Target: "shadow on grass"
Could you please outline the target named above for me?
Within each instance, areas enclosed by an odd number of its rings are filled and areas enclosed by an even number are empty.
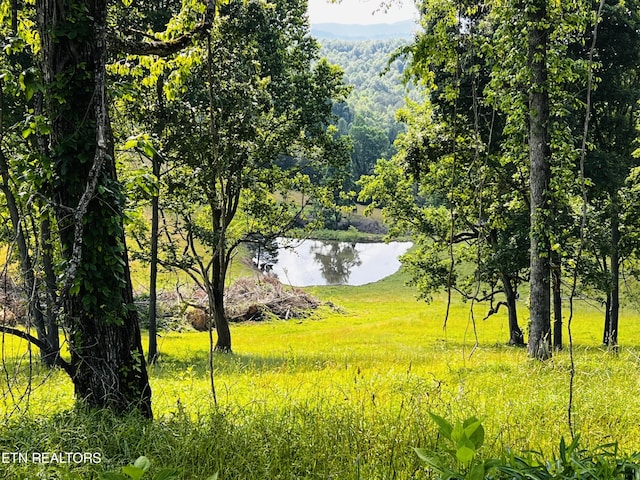
[[[231,354],[215,353],[213,361],[216,374],[231,375],[273,373],[300,373],[323,370],[329,368],[350,368],[356,365],[370,363],[372,358],[380,360],[373,363],[384,363],[388,355],[383,352],[369,352],[366,358],[355,352],[352,356],[339,356],[329,353],[306,354],[290,350],[267,355],[236,353]],[[208,376],[209,356],[207,351],[199,351],[187,358],[163,352],[157,364],[149,366],[150,375],[162,379],[174,378],[184,375],[197,378]],[[488,365],[462,366],[463,370],[502,369],[514,368],[526,359],[526,349],[505,344],[479,345],[480,350],[472,355],[499,354],[499,367],[492,362]],[[634,358],[640,362],[640,347],[628,346],[615,353],[605,347],[597,347],[585,345],[574,345],[574,355],[585,360],[602,360],[604,356],[613,359]],[[434,345],[435,349],[455,355],[454,351],[465,352],[466,359],[471,348],[461,343],[451,342],[440,346]],[[569,352],[567,348],[553,354],[560,363],[554,362],[547,363],[550,368],[560,368],[569,358]],[[422,356],[421,351],[416,351],[414,359],[410,355],[404,360],[409,364],[419,363]],[[504,363],[504,354],[513,353],[513,362]]]
[[[337,361],[330,356],[314,355],[303,355],[293,352],[284,352],[277,355],[233,354],[214,353],[214,368],[216,373],[223,374],[263,373],[272,372],[298,372],[315,371],[336,365]],[[163,353],[157,363],[149,367],[150,373],[157,378],[174,377],[181,372],[197,377],[208,375],[209,357],[208,352],[197,352],[187,359]]]

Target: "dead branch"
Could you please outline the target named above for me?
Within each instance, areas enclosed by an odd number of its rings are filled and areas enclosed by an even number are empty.
[[[504,307],[508,308],[508,304],[506,302],[502,301],[498,302],[496,306],[491,305],[486,316],[482,320],[486,320],[491,316],[498,313],[500,309],[500,307],[504,306]]]
[[[109,51],[116,53],[123,53],[133,55],[156,55],[162,57],[167,57],[179,52],[189,46],[200,33],[208,31],[210,25],[202,23],[188,33],[171,40],[161,41],[162,40],[142,41],[138,41],[127,38],[122,38],[115,35],[110,36],[109,41]]]
[[[74,377],[75,371],[72,365],[62,358],[60,356],[58,351],[52,351],[49,345],[30,334],[22,330],[8,326],[0,324],[0,332],[12,335],[23,339],[34,345],[47,355],[55,355],[55,365],[61,368],[72,378]]]
[[[201,34],[208,32],[212,25],[215,14],[215,10],[216,4],[215,0],[207,0],[207,7],[203,21],[191,31],[171,40],[159,40],[146,33],[132,29],[128,29],[125,33],[130,34],[139,35],[152,41],[139,41],[113,34],[108,37],[108,50],[112,53],[123,53],[133,55],[156,55],[162,57],[167,57],[179,52],[192,44],[193,40]]]

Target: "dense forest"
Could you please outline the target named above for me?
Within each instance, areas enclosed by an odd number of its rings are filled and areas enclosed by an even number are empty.
[[[390,64],[391,56],[403,46],[407,44],[407,40],[331,40],[321,39],[321,52],[330,62],[340,66],[344,72],[344,80],[352,89],[347,101],[334,106],[334,113],[338,116],[337,125],[339,134],[349,137],[353,145],[352,158],[352,182],[355,182],[363,175],[372,173],[374,165],[379,158],[389,158],[396,152],[393,145],[399,132],[403,131],[403,124],[396,120],[396,113],[403,105],[411,90],[403,84],[404,60],[398,59]]]

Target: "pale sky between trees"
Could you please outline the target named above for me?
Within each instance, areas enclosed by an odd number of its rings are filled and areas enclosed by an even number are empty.
[[[417,18],[417,12],[413,0],[395,0],[387,1],[377,0],[342,0],[338,3],[332,3],[328,0],[309,0],[308,14],[309,13],[310,24],[327,23],[364,24],[391,23]]]

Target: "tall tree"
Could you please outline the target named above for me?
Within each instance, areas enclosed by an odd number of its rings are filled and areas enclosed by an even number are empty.
[[[115,158],[108,111],[105,68],[107,57],[106,23],[107,19],[107,2],[103,0],[38,0],[36,4],[38,32],[41,40],[41,65],[44,87],[43,112],[50,124],[50,133],[46,135],[40,168],[47,173],[48,181],[43,184],[42,193],[55,213],[61,254],[64,264],[63,283],[60,287],[60,317],[66,330],[71,358],[69,369],[74,384],[76,398],[84,404],[95,407],[108,407],[119,411],[136,409],[151,417],[151,396],[133,297],[123,230],[123,199],[115,172]]]
[[[20,271],[29,313],[25,322],[29,330],[33,326],[41,343],[40,355],[43,363],[52,368],[59,360],[59,331],[53,308],[56,301],[55,274],[53,270],[53,254],[50,242],[50,221],[48,212],[35,200],[30,202],[30,208],[26,208],[22,199],[33,197],[33,186],[17,181],[18,172],[28,169],[30,153],[37,149],[36,133],[48,130],[45,118],[40,114],[28,114],[40,108],[42,98],[34,51],[37,47],[36,39],[24,28],[18,29],[20,19],[24,20],[33,16],[33,9],[29,6],[18,12],[18,4],[11,4],[11,22],[2,23],[0,34],[4,39],[4,54],[0,61],[1,76],[0,85],[0,187],[5,199],[14,241],[20,261]],[[45,282],[36,271],[40,266],[35,258],[41,258]],[[40,238],[36,238],[39,226]],[[35,226],[32,232],[28,225]]]
[[[588,137],[592,146],[586,158],[585,174],[592,182],[589,192],[590,201],[595,208],[593,219],[597,224],[593,226],[594,232],[602,232],[600,238],[591,236],[594,257],[605,277],[600,283],[605,293],[605,317],[603,333],[603,345],[617,346],[619,324],[621,267],[634,248],[634,225],[624,224],[631,206],[624,203],[627,190],[626,180],[633,169],[640,164],[633,154],[637,138],[637,128],[640,112],[638,105],[640,98],[640,72],[638,68],[640,60],[640,19],[637,2],[627,2],[609,1],[604,4],[594,52],[597,63],[594,73],[599,83],[592,96],[592,128]]]
[[[430,2],[422,18],[423,30],[414,44],[402,50],[412,56],[406,72],[426,87],[430,99],[422,105],[412,104],[399,115],[407,124],[407,133],[400,135],[396,145],[400,151],[392,162],[380,162],[374,177],[365,178],[363,193],[384,209],[394,222],[393,232],[403,235],[408,231],[414,234],[418,248],[404,258],[422,297],[429,298],[432,291],[444,287],[455,289],[467,300],[490,302],[489,315],[496,313],[502,305],[507,307],[511,344],[524,345],[524,338],[518,323],[516,302],[519,284],[524,280],[526,267],[521,252],[527,248],[522,242],[527,239],[528,226],[522,221],[527,215],[528,199],[521,169],[501,150],[505,125],[504,118],[483,95],[489,81],[492,67],[479,53],[489,43],[493,32],[486,20],[487,11],[473,2],[463,5],[458,2]],[[477,267],[470,276],[460,274],[470,262]]]
[[[343,99],[347,89],[341,82],[341,70],[318,58],[318,46],[309,35],[304,12],[305,4],[297,0],[290,0],[269,6],[256,2],[233,1],[221,7],[219,19],[203,52],[201,64],[192,66],[193,75],[184,86],[184,94],[167,104],[174,122],[168,127],[172,152],[176,167],[167,178],[169,207],[178,217],[177,225],[185,234],[186,249],[180,251],[176,245],[166,245],[164,263],[186,270],[207,295],[209,309],[217,332],[216,351],[232,351],[231,334],[224,309],[224,295],[229,265],[240,244],[246,241],[279,235],[298,225],[307,205],[316,200],[327,201],[330,190],[331,172],[341,172],[348,161],[348,153],[343,143],[328,126],[331,118],[332,101]],[[304,200],[296,203],[292,190],[299,192]]]
[[[432,279],[451,284],[456,278],[456,263],[466,257],[453,247],[456,241],[474,242],[476,263],[486,269],[490,268],[489,258],[500,258],[515,247],[520,255],[528,250],[531,310],[530,353],[543,359],[551,354],[550,294],[551,260],[553,255],[555,270],[556,344],[561,345],[561,263],[575,238],[571,197],[576,192],[575,167],[577,161],[576,134],[569,114],[576,105],[574,89],[583,84],[584,68],[567,54],[568,46],[582,39],[588,13],[581,1],[548,4],[544,1],[516,2],[498,0],[490,2],[424,2],[422,20],[423,31],[415,43],[402,51],[413,55],[408,72],[429,88],[431,105],[424,105],[423,120],[412,119],[410,145],[400,144],[399,167],[425,178],[417,178],[419,193],[430,191],[430,196],[413,200],[420,205],[444,206],[449,210],[448,271],[441,270],[444,254],[428,256],[416,264],[422,287],[435,284]],[[513,284],[503,283],[505,295],[515,291],[512,287],[527,277],[525,265],[514,269],[516,262],[508,268]],[[439,218],[425,223],[425,230],[443,238],[444,218],[440,213]],[[480,268],[474,278],[490,283]],[[410,205],[404,195],[395,207]],[[521,214],[527,219],[526,225],[516,220]],[[528,246],[519,242],[528,236]],[[430,241],[430,250],[439,242]]]
[[[530,332],[528,346],[529,354],[534,358],[545,359],[550,356],[551,325],[550,290],[551,269],[550,262],[550,206],[549,188],[551,180],[549,121],[549,84],[547,59],[549,27],[549,19],[547,13],[547,0],[530,0],[526,4],[528,27],[528,66],[530,70],[529,117],[530,192],[531,196],[530,298]]]
[[[144,415],[151,417],[151,396],[133,297],[123,226],[124,197],[116,176],[114,149],[108,106],[105,67],[109,46],[114,51],[126,48],[138,53],[171,54],[189,44],[195,34],[207,29],[214,11],[209,4],[202,22],[186,35],[176,35],[169,41],[152,40],[136,41],[123,37],[122,32],[107,38],[107,13],[110,7],[105,0],[36,1],[33,16],[21,14],[15,1],[9,14],[4,2],[0,11],[2,23],[10,15],[13,30],[22,32],[28,41],[38,44],[30,54],[40,68],[29,69],[30,81],[20,82],[27,97],[39,91],[33,111],[26,112],[23,136],[37,138],[21,167],[21,184],[33,190],[42,220],[40,238],[47,296],[44,302],[47,314],[57,322],[47,334],[56,335],[58,323],[66,335],[70,360],[62,359],[52,341],[35,338],[28,331],[2,326],[2,331],[20,336],[40,348],[71,376],[78,402],[89,407],[110,408],[120,413],[137,409]],[[53,254],[58,257],[54,267]],[[35,283],[31,291],[40,288]]]
[[[151,141],[140,139],[136,144],[151,163],[151,182],[142,183],[143,195],[147,201],[151,196],[151,220],[149,240],[149,296],[148,321],[148,341],[147,358],[149,363],[154,363],[159,355],[157,339],[158,331],[158,249],[160,230],[160,212],[159,187],[163,159],[161,154]],[[140,67],[145,65],[149,60],[156,64],[153,75],[141,84],[148,86],[148,98],[139,98],[140,108],[130,109],[131,95],[122,108],[125,116],[132,117],[138,128],[151,132],[156,140],[162,137],[166,121],[164,83],[165,85],[164,59],[153,56],[145,62],[140,62],[135,56],[133,63]],[[161,35],[171,22],[180,12],[180,4],[174,1],[151,2],[139,2],[129,4],[118,18],[121,25],[126,24],[141,31],[150,31]]]
[[[556,317],[556,345],[560,346],[561,320],[561,263],[573,254],[576,236],[575,219],[573,208],[579,189],[575,174],[582,128],[574,123],[569,113],[579,108],[575,90],[584,87],[586,76],[582,60],[577,60],[568,53],[569,46],[583,41],[591,6],[580,1],[558,2],[499,2],[493,3],[489,16],[494,34],[491,43],[484,48],[493,66],[490,85],[485,92],[490,100],[505,117],[505,134],[502,147],[506,158],[512,158],[520,165],[527,167],[523,177],[529,185],[530,207],[530,317],[531,323],[529,348],[531,354],[543,358],[551,354],[551,304],[551,272],[553,266],[554,280],[554,313]]]
[[[354,182],[364,175],[371,174],[376,161],[380,158],[387,158],[391,152],[391,145],[387,134],[382,127],[378,126],[371,117],[365,118],[357,114],[356,117],[348,132],[354,146],[352,154],[352,175]]]

